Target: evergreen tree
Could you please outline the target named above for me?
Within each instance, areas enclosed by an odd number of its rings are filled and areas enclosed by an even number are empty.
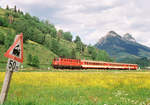
[[[14,8],[14,12],[17,12],[17,9],[15,4]]]
[[[91,54],[92,54],[93,49],[94,51],[94,46],[93,48],[90,44],[87,48],[88,49],[88,53]]]
[[[17,12],[20,13],[21,13],[20,9],[19,8]]]
[[[64,32],[63,36],[65,40],[67,40],[71,42],[72,40],[72,36],[70,32]]]
[[[6,9],[9,10],[9,6],[7,4]]]
[[[31,17],[29,13],[26,13],[24,17],[26,18],[24,19],[31,19]]]
[[[50,29],[50,35],[55,38],[57,37],[57,32],[55,28],[53,27],[51,28]]]
[[[81,42],[81,40],[79,36],[76,36],[76,39],[74,41],[75,43],[80,42]]]
[[[76,45],[77,52],[78,51],[80,51],[81,53],[82,47],[82,43],[81,42],[77,42]]]

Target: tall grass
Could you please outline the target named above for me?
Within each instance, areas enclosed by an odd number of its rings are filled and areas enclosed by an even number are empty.
[[[8,96],[7,100],[4,105],[140,105],[138,104],[145,105],[150,104],[150,77],[150,73],[148,72],[94,72],[17,72],[19,73],[14,73],[13,76]],[[0,90],[2,85],[2,84],[5,72],[2,73],[1,71],[0,76]]]

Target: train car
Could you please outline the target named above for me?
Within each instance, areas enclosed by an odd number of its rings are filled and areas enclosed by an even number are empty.
[[[52,66],[55,68],[70,68],[71,69],[76,68],[80,69],[81,67],[81,60],[75,59],[59,58],[55,58],[54,60],[53,58]]]
[[[114,70],[112,69],[117,70],[137,70],[138,69],[138,65],[137,64],[133,64],[119,63],[110,62],[96,61],[85,60],[81,60],[81,65],[82,69],[110,69]]]
[[[74,69],[72,68],[85,69],[103,69],[118,70],[136,70],[138,69],[138,65],[136,64],[131,64],[121,63],[107,62],[99,61],[83,60],[75,59],[59,58],[55,58],[54,60],[53,58],[52,66],[55,68],[61,68],[59,69],[63,68],[67,68]]]

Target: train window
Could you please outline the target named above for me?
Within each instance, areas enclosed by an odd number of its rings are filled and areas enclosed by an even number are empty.
[[[59,58],[56,58],[56,61],[59,61]]]

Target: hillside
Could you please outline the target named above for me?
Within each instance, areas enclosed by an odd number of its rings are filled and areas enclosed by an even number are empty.
[[[30,41],[29,41],[25,44],[24,45],[24,60],[23,65],[25,68],[30,66],[28,65],[27,64],[27,56],[30,54],[34,55],[35,57],[35,55],[39,57],[40,61],[40,68],[45,68],[50,67],[51,62],[54,57],[57,57],[57,55],[53,53],[53,52],[49,50],[45,47],[37,43]],[[0,49],[1,53],[0,56],[1,60],[0,58],[1,63],[0,63],[1,65],[0,66],[1,68],[5,68],[6,66],[7,59],[8,58],[4,57],[4,53],[5,53],[7,49],[6,50],[5,46],[0,45]]]
[[[95,46],[100,49],[102,49],[106,51],[113,57],[118,61],[121,62],[130,62],[131,59],[138,59],[143,58],[145,57],[149,59],[150,55],[150,48],[138,43],[129,33],[125,34],[123,37],[116,33],[117,32],[111,31],[107,33],[107,35],[100,39],[98,43]]]
[[[95,60],[112,61],[112,60],[106,52],[102,50],[99,50],[92,46],[88,46],[84,44],[81,40],[79,36],[76,36],[75,40],[73,42],[73,37],[71,33],[72,32],[65,32],[62,30],[56,30],[55,26],[48,21],[46,20],[40,20],[38,17],[32,16],[28,13],[24,13],[20,10],[16,8],[11,8],[4,9],[0,8],[0,52],[1,50],[0,59],[0,68],[5,68],[6,66],[7,59],[3,56],[4,54],[13,42],[15,35],[16,35],[22,32],[23,33],[24,47],[24,60],[23,64],[24,68],[36,67],[37,68],[43,68],[47,69],[50,65],[54,57],[61,57],[79,59],[91,59]],[[36,63],[37,62],[38,63],[33,65],[33,62]],[[36,62],[35,62],[34,61],[36,58]]]

